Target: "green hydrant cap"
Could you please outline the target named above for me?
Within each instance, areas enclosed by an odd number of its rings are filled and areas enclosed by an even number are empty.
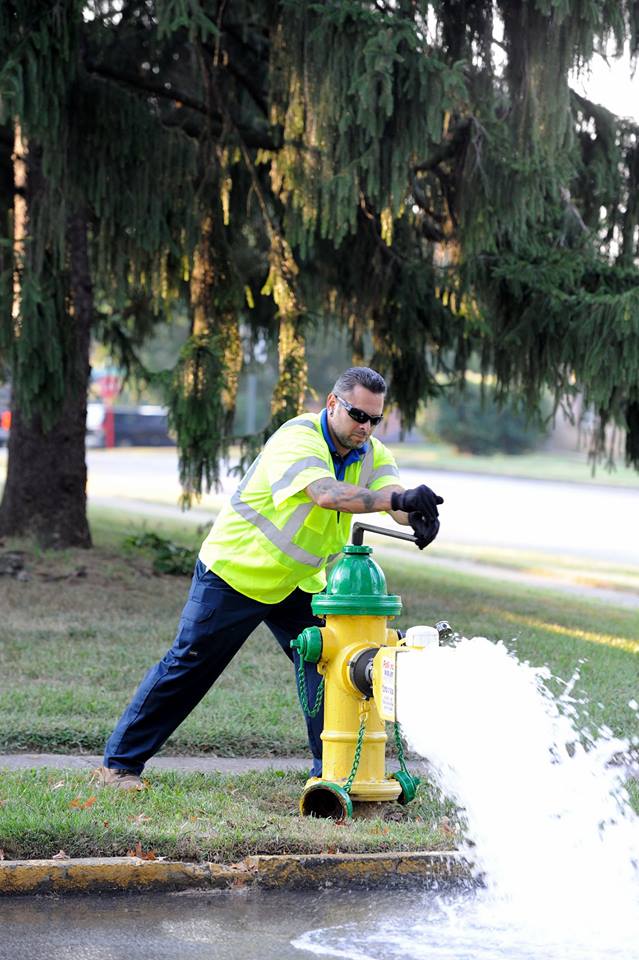
[[[403,770],[399,770],[392,774],[390,778],[398,781],[402,789],[397,801],[401,805],[406,805],[412,801],[416,795],[418,787],[421,781],[419,777],[413,776],[407,771]]]
[[[291,648],[297,649],[301,659],[310,663],[318,663],[321,657],[322,649],[322,635],[320,630],[317,626],[312,626],[304,629],[300,635],[290,641]]]
[[[326,592],[314,595],[311,608],[316,615],[327,615],[395,616],[401,613],[402,605],[400,596],[387,594],[385,577],[381,568],[371,557],[372,550],[370,546],[348,544],[343,549],[343,556],[334,567],[329,577]]]

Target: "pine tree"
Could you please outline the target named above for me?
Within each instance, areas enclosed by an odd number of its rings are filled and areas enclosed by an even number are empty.
[[[69,439],[63,405],[73,396],[75,425],[81,422],[88,370],[86,329],[106,343],[133,374],[144,376],[136,348],[180,299],[190,306],[193,335],[163,381],[180,448],[180,469],[186,500],[217,480],[220,458],[228,448],[241,361],[239,323],[278,336],[280,379],[273,397],[271,423],[256,437],[243,439],[247,453],[302,405],[306,389],[305,334],[313,322],[346,326],[356,360],[375,364],[390,380],[392,398],[409,426],[423,401],[462,376],[474,356],[496,379],[497,389],[533,412],[548,389],[559,403],[579,392],[598,411],[602,443],[607,423],[625,428],[627,461],[639,468],[639,128],[572,92],[568,75],[607,45],[639,49],[639,7],[631,0],[523,0],[464,3],[446,0],[124,0],[9,1],[0,14],[1,91],[4,113],[0,150],[0,230],[12,238],[12,263],[0,245],[0,304],[17,414],[0,524],[4,530],[50,530],[55,542],[89,542],[87,529],[74,540],[53,521],[36,483],[25,498],[24,430],[33,432],[33,449],[81,448],[80,426]],[[82,516],[84,475],[75,458],[65,485]],[[24,186],[13,141],[22,143]],[[12,149],[16,174],[7,190]]]
[[[0,512],[0,530],[6,534],[34,533],[41,542],[52,545],[91,545],[86,515],[85,430],[91,332],[109,341],[118,327],[129,328],[128,347],[166,313],[174,293],[172,286],[183,248],[188,248],[193,206],[194,146],[181,132],[165,129],[154,114],[149,97],[137,97],[91,70],[94,55],[114,41],[110,22],[84,23],[83,4],[73,0],[44,4],[25,0],[2,4],[0,31],[4,66],[1,77],[6,139],[13,139],[13,190],[2,197],[7,210],[13,200],[11,223],[12,259],[2,292],[3,345],[11,372],[12,414],[7,480]],[[108,306],[101,317],[96,305],[96,292]]]

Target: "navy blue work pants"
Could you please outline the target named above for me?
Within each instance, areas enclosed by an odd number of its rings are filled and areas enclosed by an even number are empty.
[[[278,604],[264,604],[240,594],[198,560],[187,601],[182,612],[175,641],[162,660],[150,669],[119,721],[105,748],[104,765],[140,773],[148,759],[153,756],[205,695],[255,628],[262,622],[267,625],[288,657],[298,666],[298,652],[290,650],[290,641],[308,626],[322,623],[311,611],[311,594],[298,589]],[[314,719],[307,718],[308,739],[313,757],[313,775],[321,775],[323,709]],[[313,704],[320,677],[314,664],[305,664],[309,704]]]

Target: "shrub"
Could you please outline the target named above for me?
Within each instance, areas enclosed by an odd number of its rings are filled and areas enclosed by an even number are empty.
[[[546,431],[539,423],[528,422],[525,416],[511,402],[500,406],[496,403],[494,390],[486,387],[482,398],[480,386],[468,382],[463,391],[453,397],[439,401],[435,421],[435,430],[440,440],[454,445],[459,451],[474,454],[493,454],[499,452],[518,454],[537,447],[545,437]]]

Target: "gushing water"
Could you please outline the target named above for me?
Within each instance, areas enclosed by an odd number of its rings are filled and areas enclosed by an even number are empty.
[[[604,729],[594,738],[576,730],[577,707],[571,695],[576,675],[556,699],[546,689],[549,672],[520,663],[503,645],[478,638],[399,657],[397,700],[400,723],[410,747],[429,761],[436,786],[463,810],[464,838],[459,844],[485,885],[475,896],[407,899],[406,914],[357,925],[309,933],[295,944],[316,954],[373,960],[399,958],[463,958],[467,960],[524,960],[639,960],[639,823],[624,786],[625,768],[610,761],[630,746]]]

